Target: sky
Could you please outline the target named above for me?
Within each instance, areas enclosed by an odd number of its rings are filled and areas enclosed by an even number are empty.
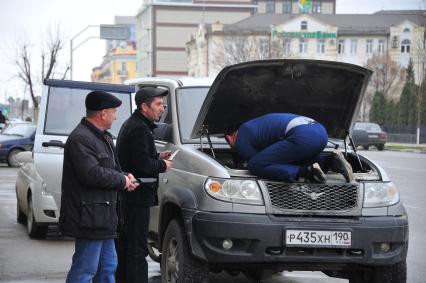
[[[76,36],[89,25],[114,24],[114,16],[135,16],[142,5],[143,0],[7,0],[0,0],[0,36],[2,43],[0,47],[0,103],[4,103],[9,96],[16,98],[29,99],[29,94],[24,88],[23,84],[17,77],[17,70],[13,62],[13,54],[16,50],[17,43],[24,39],[34,44],[30,54],[34,58],[40,58],[40,48],[36,47],[40,39],[46,38],[47,27],[59,26],[65,38],[64,48],[59,58],[59,62],[62,66],[69,62],[70,52],[70,42],[72,38],[74,47],[86,39],[97,34],[99,29],[93,27],[89,28],[80,35]],[[105,54],[105,41],[97,38],[91,38],[73,51],[73,80],[89,81],[92,68],[100,65]],[[425,8],[426,0],[337,0],[336,7],[336,13],[373,13],[379,10],[414,9]]]

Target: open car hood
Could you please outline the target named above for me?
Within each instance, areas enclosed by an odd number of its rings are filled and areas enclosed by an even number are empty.
[[[248,62],[225,67],[218,75],[214,81],[207,95],[194,126],[191,137],[196,138],[205,135],[207,130],[210,135],[219,135],[236,128],[246,121],[268,113],[292,113],[310,117],[323,124],[326,128],[330,138],[343,139],[351,127],[357,113],[372,71],[356,65],[344,63],[327,61],[296,59],[279,59],[275,60],[265,60]]]

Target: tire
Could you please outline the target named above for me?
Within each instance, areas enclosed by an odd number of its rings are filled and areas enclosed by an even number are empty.
[[[148,253],[150,258],[155,262],[160,263],[161,261],[161,255],[157,248],[155,247],[154,242],[148,242]]]
[[[350,272],[349,277],[349,283],[380,283],[384,282],[389,283],[406,283],[406,273],[407,275],[406,261],[404,261],[393,265],[383,266],[378,266],[362,268],[357,269]]]
[[[7,158],[7,162],[9,167],[19,167],[19,164],[16,159],[16,155],[21,152],[23,151],[19,149],[12,149],[9,153],[8,157]]]
[[[380,151],[384,150],[384,144],[380,144],[376,145],[377,149]]]
[[[369,146],[368,145],[364,145],[361,147],[365,150],[368,150],[369,148]]]
[[[45,238],[47,233],[48,227],[47,225],[41,225],[36,222],[34,215],[32,200],[31,195],[29,195],[28,200],[27,222],[27,232],[30,238],[38,239],[43,238]]]
[[[162,247],[161,268],[161,273],[162,283],[167,283],[171,282],[176,283],[207,283],[209,274],[207,265],[194,258],[189,252],[190,250],[185,235],[184,231],[180,223],[176,220],[172,220],[167,227]]]
[[[25,224],[26,220],[26,215],[22,212],[21,207],[18,199],[17,201],[17,222],[21,224]]]

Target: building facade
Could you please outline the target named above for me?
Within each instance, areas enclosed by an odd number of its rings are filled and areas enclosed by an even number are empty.
[[[111,83],[116,84],[121,84],[126,80],[136,78],[136,60],[137,56],[136,39],[136,17],[120,16],[116,16],[115,19],[114,24],[126,25],[129,27],[130,35],[129,39],[125,41],[119,40],[106,40],[106,54],[103,58],[102,64],[92,69],[91,80],[95,82]]]
[[[246,49],[243,53],[252,53],[252,58],[242,58],[250,60],[273,58],[297,58],[320,59],[347,62],[363,66],[376,54],[389,54],[392,60],[404,68],[408,66],[409,60],[413,60],[415,71],[419,74],[424,74],[425,66],[425,11],[409,11],[389,12],[384,11],[369,15],[359,14],[355,15],[335,14],[330,15],[320,14],[301,14],[297,15],[275,14],[257,14],[232,25],[221,24],[205,25],[199,27],[198,31],[192,34],[187,44],[188,64],[188,75],[193,76],[215,76],[222,67],[220,61],[225,64],[237,63],[240,58],[236,58],[235,53],[229,51],[234,46],[252,46],[251,50]]]
[[[138,76],[179,76],[188,74],[187,57],[185,46],[191,33],[196,31],[200,23],[209,24],[220,22],[224,24],[232,24],[248,17],[256,13],[294,14],[309,13],[335,14],[335,0],[315,0],[311,1],[301,0],[225,0],[145,0],[143,5],[137,14],[137,47]]]

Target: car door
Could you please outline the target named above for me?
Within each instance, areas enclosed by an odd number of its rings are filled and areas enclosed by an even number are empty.
[[[131,115],[132,107],[132,101],[131,94],[135,91],[133,86],[94,83],[70,81],[58,80],[46,80],[43,91],[40,107],[37,129],[34,144],[34,163],[39,174],[45,182],[45,193],[52,194],[59,209],[60,209],[60,201],[63,159],[64,146],[68,136],[85,115],[85,98],[88,93],[93,90],[101,90],[110,92],[122,101],[122,105],[118,108],[117,117],[110,132],[115,136],[117,136],[122,123]]]

